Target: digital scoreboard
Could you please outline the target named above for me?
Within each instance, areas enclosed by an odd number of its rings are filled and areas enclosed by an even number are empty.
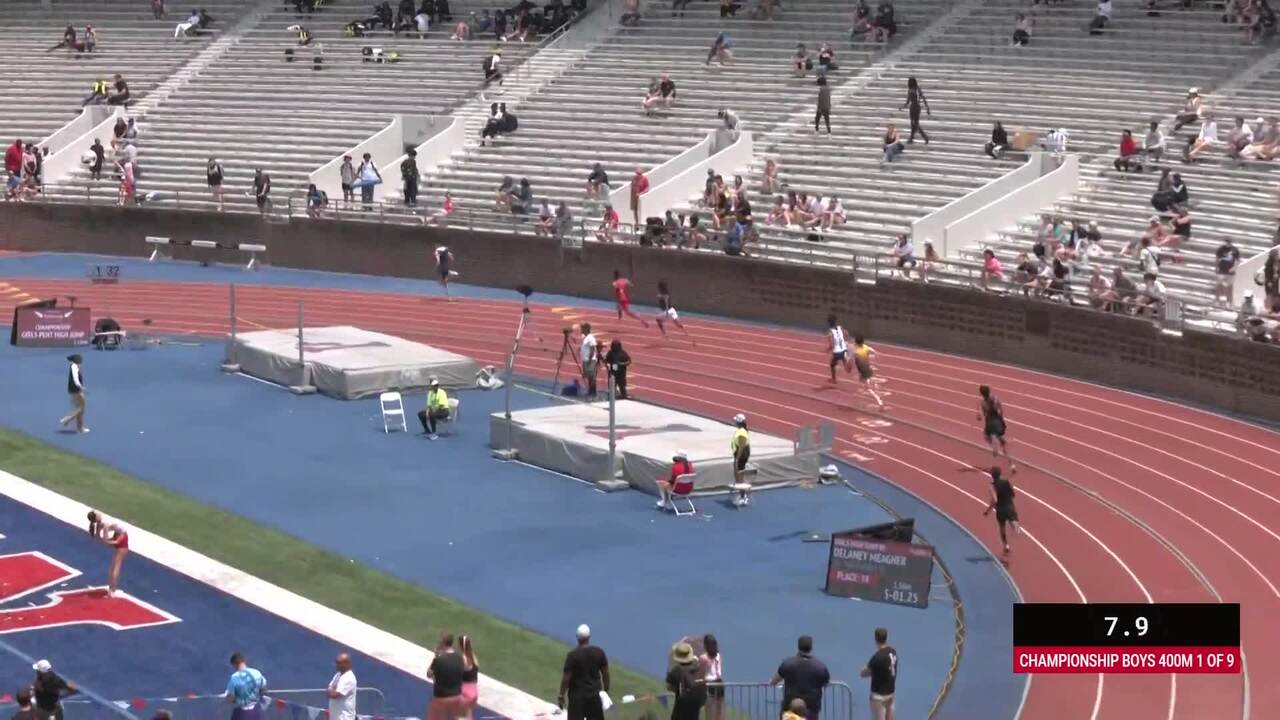
[[[1241,672],[1239,604],[1221,603],[1095,604],[1074,604],[1020,603],[1013,606],[1013,668],[1015,673],[1194,673],[1233,674]]]

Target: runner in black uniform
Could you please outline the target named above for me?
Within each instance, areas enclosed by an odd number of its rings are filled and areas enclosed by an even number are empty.
[[[978,419],[983,422],[983,431],[985,439],[991,447],[993,455],[993,459],[998,458],[999,450],[1003,449],[1005,456],[1013,463],[1009,454],[1005,437],[1006,429],[1002,403],[991,392],[989,386],[983,385],[978,389],[981,397]]]
[[[438,246],[435,250],[435,259],[440,279],[444,287],[446,294],[446,298],[451,301],[451,297],[449,289],[449,284],[450,276],[456,274],[451,267],[454,260],[454,256],[447,246]]]
[[[1004,552],[1006,555],[1011,551],[1005,526],[1012,523],[1015,534],[1021,533],[1018,515],[1015,506],[1015,491],[1011,480],[1017,469],[1010,463],[1009,478],[1003,478],[999,466],[993,466],[990,471],[992,481],[989,491],[990,502],[983,514],[988,515],[994,508]]]
[[[671,302],[668,283],[664,280],[657,283],[658,291],[657,302],[660,312],[655,321],[664,338],[667,338],[664,322],[670,320],[688,337],[689,333],[681,323],[677,312]]]

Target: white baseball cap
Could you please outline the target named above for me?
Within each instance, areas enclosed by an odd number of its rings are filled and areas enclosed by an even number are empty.
[[[32,665],[32,669],[38,672],[48,672],[52,670],[52,664],[46,659],[42,659]]]
[[[576,630],[576,634],[578,638],[590,638],[590,627],[586,624],[580,624]]]
[[[677,449],[674,455],[674,459],[682,459],[687,460],[688,455],[686,450],[682,449]]]
[[[734,416],[733,421],[738,424],[746,422],[746,417],[743,413],[739,413]]]

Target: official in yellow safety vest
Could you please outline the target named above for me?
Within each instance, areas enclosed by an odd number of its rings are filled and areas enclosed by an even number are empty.
[[[436,377],[432,376],[429,381],[429,385],[426,408],[417,413],[426,433],[431,440],[439,439],[436,433],[437,421],[449,418],[451,413],[449,400],[445,391],[440,386]]]

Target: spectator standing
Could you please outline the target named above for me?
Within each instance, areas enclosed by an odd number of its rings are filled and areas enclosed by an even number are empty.
[[[633,214],[635,228],[641,225],[640,211],[640,196],[647,192],[650,187],[649,180],[641,167],[637,167],[632,179],[630,189],[630,203]]]
[[[708,697],[705,708],[706,720],[722,720],[724,713],[724,704],[725,688],[720,684],[723,680],[722,658],[718,645],[718,641],[713,634],[707,633],[703,638],[703,644],[704,652],[699,659],[703,669],[704,680],[707,684]]]
[[[671,655],[671,666],[666,677],[666,687],[675,695],[672,709],[671,720],[698,720],[707,699],[707,688],[702,667],[691,645],[686,642],[680,642],[673,647]]]
[[[357,179],[356,184],[361,192],[362,209],[371,212],[375,185],[382,183],[382,177],[371,157],[371,153],[363,153],[362,162],[357,171]]]
[[[474,650],[471,637],[467,635],[462,635],[459,641],[464,665],[462,692],[463,700],[465,704],[465,720],[472,720],[478,701],[478,686],[479,666]],[[502,380],[497,380],[498,384],[499,387]],[[491,366],[487,369],[492,370]]]
[[[261,720],[261,704],[266,688],[266,681],[263,675],[257,670],[248,666],[245,657],[240,653],[234,653],[229,661],[234,670],[229,679],[224,697],[227,702],[233,704],[231,720]]]
[[[86,405],[84,376],[81,369],[82,357],[78,354],[73,354],[67,357],[69,365],[67,388],[72,404],[72,412],[61,419],[60,424],[64,427],[74,420],[77,432],[82,433],[90,432],[84,422]]]
[[[463,657],[455,651],[453,634],[445,633],[442,637],[427,672],[428,679],[433,683],[433,695],[428,708],[427,720],[455,720],[465,715],[465,703],[462,693],[462,688],[466,672]]]
[[[486,101],[485,94],[485,90],[495,82],[501,87],[504,81],[501,69],[501,60],[502,52],[501,48],[495,48],[492,53],[485,58],[483,65],[484,79],[481,91],[481,100]]]
[[[566,655],[557,703],[566,710],[567,720],[604,720],[603,694],[609,692],[610,680],[607,656],[603,650],[590,642],[590,628],[583,623],[576,630],[577,646]]]
[[[11,720],[40,720],[32,706],[32,692],[30,687],[22,687],[15,694],[15,700],[18,707],[17,711],[11,716]]]
[[[403,194],[405,206],[413,207],[417,205],[418,187],[420,172],[416,163],[416,149],[410,148],[400,166],[403,184]]]
[[[931,116],[931,111],[916,78],[913,76],[908,78],[906,100],[900,109],[909,109],[910,131],[908,143],[913,143],[917,132],[921,135],[927,145],[929,141],[928,135],[920,125],[920,114],[922,106],[927,115]]]
[[[354,199],[354,192],[353,188],[356,180],[356,172],[355,168],[352,164],[352,159],[350,155],[344,155],[342,163],[340,167],[340,179],[343,195],[344,206],[349,208]]]
[[[805,703],[808,720],[817,720],[820,713],[823,689],[830,683],[830,672],[822,661],[813,656],[813,639],[807,635],[801,635],[797,642],[797,654],[782,661],[771,682],[772,685],[783,684],[783,707],[788,706],[793,699],[802,699]]]
[[[108,105],[118,105],[125,106],[131,101],[131,94],[127,84],[120,74],[115,74],[113,80],[113,85],[109,92],[107,99]]]
[[[817,78],[818,92],[817,103],[814,120],[814,131],[816,135],[819,131],[819,120],[825,121],[826,130],[829,135],[831,134],[830,114],[831,110],[831,90],[824,75]]]
[[[212,197],[216,204],[219,211],[224,209],[222,184],[224,177],[224,170],[222,164],[214,157],[209,157],[206,170],[207,183],[210,189]],[[101,150],[101,146],[95,141],[99,150]]]
[[[1012,38],[1012,45],[1015,47],[1026,47],[1029,43],[1032,29],[1034,25],[1034,19],[1030,19],[1024,13],[1018,13],[1015,17],[1015,27]]]
[[[77,687],[57,674],[48,660],[42,659],[31,666],[36,674],[30,691],[34,697],[34,715],[38,718],[50,720],[54,718],[61,719],[63,715],[62,699],[78,693]]]
[[[609,349],[605,357],[607,372],[614,378],[616,399],[630,399],[627,390],[627,380],[628,370],[632,360],[630,355],[625,350],[620,340],[615,338],[611,341]]]
[[[1240,259],[1240,253],[1228,236],[1219,247],[1215,254],[1216,261],[1215,266],[1216,277],[1215,292],[1215,300],[1230,305],[1236,270]]]
[[[600,198],[606,196],[609,190],[609,177],[600,162],[595,164],[587,180],[587,196],[590,198]]]
[[[895,720],[894,701],[898,663],[898,652],[887,641],[888,634],[886,629],[882,627],[874,631],[876,651],[861,672],[861,676],[870,678],[870,699],[871,719],[876,720]]]
[[[328,706],[329,720],[357,720],[357,705],[358,685],[357,678],[352,669],[352,663],[348,653],[340,653],[336,658],[335,663],[336,671],[327,687]]]
[[[265,217],[271,208],[270,192],[271,188],[271,183],[269,175],[261,168],[255,169],[254,188],[255,201],[259,209],[260,215]]]

